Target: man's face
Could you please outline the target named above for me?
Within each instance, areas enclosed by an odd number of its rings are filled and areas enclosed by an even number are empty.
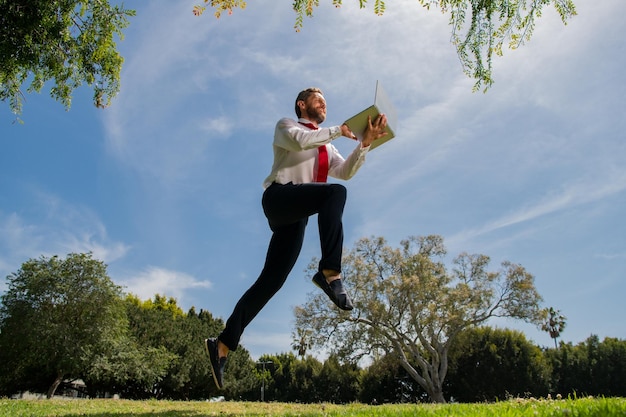
[[[318,124],[320,124],[324,122],[326,118],[326,102],[323,96],[319,93],[315,93],[310,95],[304,103],[304,107],[302,110],[302,117],[312,121]]]

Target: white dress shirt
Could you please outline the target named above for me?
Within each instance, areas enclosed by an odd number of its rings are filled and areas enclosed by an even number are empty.
[[[362,147],[359,141],[353,152],[345,159],[330,142],[341,136],[341,126],[336,126],[314,130],[301,124],[311,122],[302,118],[297,121],[287,118],[282,118],[276,125],[273,144],[274,160],[270,175],[265,180],[263,184],[265,189],[274,182],[282,184],[292,183],[299,184],[315,182],[318,166],[318,147],[325,145],[327,150],[329,171],[328,175],[335,178],[346,180],[352,177],[364,163],[369,147]]]

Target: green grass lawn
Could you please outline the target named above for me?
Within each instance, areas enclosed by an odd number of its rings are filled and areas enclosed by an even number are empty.
[[[491,404],[403,404],[372,406],[360,404],[339,405],[327,404],[264,403],[250,402],[187,402],[165,401],[89,400],[56,399],[52,400],[18,400],[0,399],[0,417],[150,417],[155,416],[176,417],[214,416],[223,417],[239,416],[308,417],[329,416],[376,417],[406,417],[411,416],[448,417],[452,416],[473,417],[483,416],[504,417],[524,416],[533,417],[597,417],[626,416],[626,399],[622,398],[598,399],[584,398],[563,400],[513,400]]]

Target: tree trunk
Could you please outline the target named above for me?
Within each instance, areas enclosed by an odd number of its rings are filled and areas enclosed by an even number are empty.
[[[47,399],[49,399],[53,397],[58,387],[61,383],[63,379],[63,374],[59,373],[56,378],[52,384],[49,388],[47,394]]]
[[[430,396],[432,402],[437,403],[443,404],[447,402],[446,401],[444,397],[443,392],[441,389],[436,389],[435,391],[429,392],[429,396]]]
[[[434,382],[431,376],[425,371],[425,375],[420,375],[418,371],[404,358],[400,358],[400,365],[404,368],[414,381],[416,381],[426,392],[429,395],[430,399],[433,403],[446,403],[443,393],[442,384]]]

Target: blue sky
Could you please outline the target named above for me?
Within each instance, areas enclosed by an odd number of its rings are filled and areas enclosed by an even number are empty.
[[[366,165],[347,184],[349,195],[344,218],[347,248],[361,237],[384,236],[393,247],[410,235],[442,234],[451,258],[464,251],[490,255],[494,271],[505,260],[522,264],[534,277],[547,306],[557,307],[569,319],[562,339],[577,343],[592,335],[625,338],[626,206],[626,98],[625,3],[621,0],[576,0],[579,15],[564,26],[553,9],[546,9],[529,43],[494,60],[495,84],[487,93],[472,93],[473,82],[463,74],[450,38],[447,16],[408,0],[389,2],[382,18],[349,0],[338,10],[325,0],[299,34],[292,30],[295,18],[289,3],[266,0],[250,0],[247,9],[215,20],[209,11],[199,19],[191,13],[194,1],[126,1],[137,12],[118,47],[125,58],[121,92],[105,111],[93,107],[89,89],[77,90],[69,113],[45,93],[27,95],[21,124],[14,124],[6,102],[0,118],[0,276],[5,277],[30,258],[88,251],[107,263],[110,277],[145,300],[157,293],[175,297],[185,310],[194,305],[226,319],[236,302],[260,272],[270,234],[260,204],[263,180],[271,169],[273,128],[279,117],[293,117],[293,101],[300,90],[313,85],[323,88],[328,105],[327,126],[339,124],[372,101],[376,79],[381,81],[398,111],[397,138],[368,154]],[[301,256],[285,286],[249,326],[241,342],[254,356],[290,351],[294,306],[305,302],[308,293],[316,290],[304,271],[319,249],[316,227],[309,227]],[[523,330],[537,345],[550,346],[553,340],[532,326],[503,320],[491,324]],[[354,142],[339,138],[334,144],[346,154]]]

